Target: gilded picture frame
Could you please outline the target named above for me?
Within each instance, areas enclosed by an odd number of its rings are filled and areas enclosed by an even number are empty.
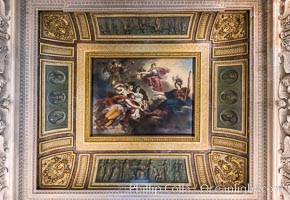
[[[208,115],[201,115],[201,109],[205,114],[208,109],[209,81],[209,73],[208,68],[204,67],[202,71],[200,67],[208,65],[208,55],[209,47],[205,44],[184,44],[174,45],[166,44],[162,45],[144,44],[140,45],[136,44],[121,44],[117,45],[103,44],[78,44],[77,49],[77,66],[85,70],[77,70],[76,87],[76,95],[77,99],[76,104],[76,122],[76,133],[77,137],[76,148],[79,150],[103,150],[109,147],[111,149],[136,149],[140,150],[145,149],[166,150],[173,149],[180,150],[207,149],[208,143],[207,134],[208,136]],[[196,64],[194,82],[195,97],[194,126],[194,136],[182,136],[178,135],[172,136],[160,136],[156,135],[152,136],[138,136],[134,135],[126,136],[105,136],[91,137],[91,120],[90,116],[91,102],[91,71],[92,59],[97,58],[153,58],[196,58]],[[171,145],[177,141],[179,145]],[[104,49],[110,49],[109,52]]]

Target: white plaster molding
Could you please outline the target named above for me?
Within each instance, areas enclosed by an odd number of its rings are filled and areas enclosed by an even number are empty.
[[[9,57],[10,39],[9,31],[10,25],[10,18],[8,14],[9,10],[9,6],[10,1],[0,0],[0,199],[4,199],[4,200],[8,199],[8,169],[7,165],[8,161],[7,159],[8,155],[9,136],[8,127],[10,125],[7,119],[7,117],[9,110],[9,106],[10,102],[9,97],[9,90],[7,90],[7,84],[9,80],[9,72],[8,74],[10,63]]]
[[[290,0],[280,0],[279,3],[280,10],[280,14],[278,18],[280,21],[280,25],[277,29],[280,39],[280,45],[278,57],[279,59],[279,65],[277,71],[278,71],[276,79],[276,88],[278,88],[277,92],[278,100],[277,98],[278,119],[280,127],[277,131],[279,133],[280,131],[280,156],[276,157],[280,159],[280,169],[279,167],[280,177],[275,180],[279,180],[282,188],[281,194],[285,200],[290,198],[290,130],[288,126],[290,125],[290,111],[289,107],[290,101],[290,88],[288,85],[290,86],[290,82],[288,82],[290,75],[290,33],[289,35],[290,27]]]
[[[217,0],[202,0],[204,1],[198,0],[194,1],[190,0],[185,0],[181,1],[175,0],[157,0],[159,1],[151,0],[112,0],[108,1],[104,0],[85,0],[81,5],[77,2],[72,0],[67,0],[64,7],[64,10],[69,11],[77,11],[81,10],[92,11],[113,11],[120,10],[124,11],[124,9],[128,11],[142,11],[146,10],[150,11],[154,11],[162,9],[163,10],[177,11],[194,10],[220,10],[224,9],[223,1]]]

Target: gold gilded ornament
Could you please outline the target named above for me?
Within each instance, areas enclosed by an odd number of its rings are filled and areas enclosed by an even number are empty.
[[[70,152],[66,152],[68,153],[63,153],[50,156],[41,160],[41,186],[44,187],[50,186],[61,187],[65,187],[68,185],[72,171],[73,167],[74,159],[74,155]]]
[[[211,167],[213,176],[216,186],[223,188],[236,186],[237,187],[246,186],[247,182],[247,159],[243,158],[242,157],[224,153],[214,152],[214,153],[210,155]]]
[[[42,25],[41,23],[42,29],[42,37],[46,39],[52,40],[73,42],[75,40],[75,36],[74,29],[70,16],[67,14],[60,13],[62,14],[43,14],[42,17]]]
[[[213,25],[211,39],[215,42],[220,42],[233,41],[247,38],[248,26],[246,13],[222,13],[218,14]]]

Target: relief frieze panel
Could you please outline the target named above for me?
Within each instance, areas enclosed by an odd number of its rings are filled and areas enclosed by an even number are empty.
[[[137,183],[149,183],[155,185],[161,185],[182,183],[189,186],[193,186],[191,172],[189,171],[190,167],[189,158],[181,155],[178,157],[169,156],[160,154],[158,157],[153,155],[143,157],[138,159],[138,155],[132,156],[124,156],[120,155],[115,157],[116,159],[112,158],[104,160],[105,156],[99,155],[95,157],[93,176],[91,177],[90,188],[99,187],[107,185],[125,186],[130,184]],[[126,157],[123,159],[119,158]]]
[[[127,39],[131,40],[135,38],[136,39],[145,38],[149,36],[156,39],[164,38],[163,39],[173,38],[178,39],[186,38],[189,39],[192,32],[193,23],[195,23],[196,13],[190,14],[164,14],[142,15],[138,14],[124,15],[120,14],[108,15],[103,15],[92,13],[91,16],[93,20],[93,24],[95,31],[96,39]]]

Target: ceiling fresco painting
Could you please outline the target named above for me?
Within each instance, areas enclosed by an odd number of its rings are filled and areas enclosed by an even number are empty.
[[[40,11],[39,16],[39,76],[38,155],[38,176],[37,185],[38,189],[67,189],[90,190],[127,188],[134,184],[151,184],[152,186],[173,188],[181,184],[193,190],[235,187],[246,189],[250,179],[248,171],[249,161],[248,105],[249,37],[249,11],[237,11],[177,13],[106,13],[72,12],[52,12]]]

